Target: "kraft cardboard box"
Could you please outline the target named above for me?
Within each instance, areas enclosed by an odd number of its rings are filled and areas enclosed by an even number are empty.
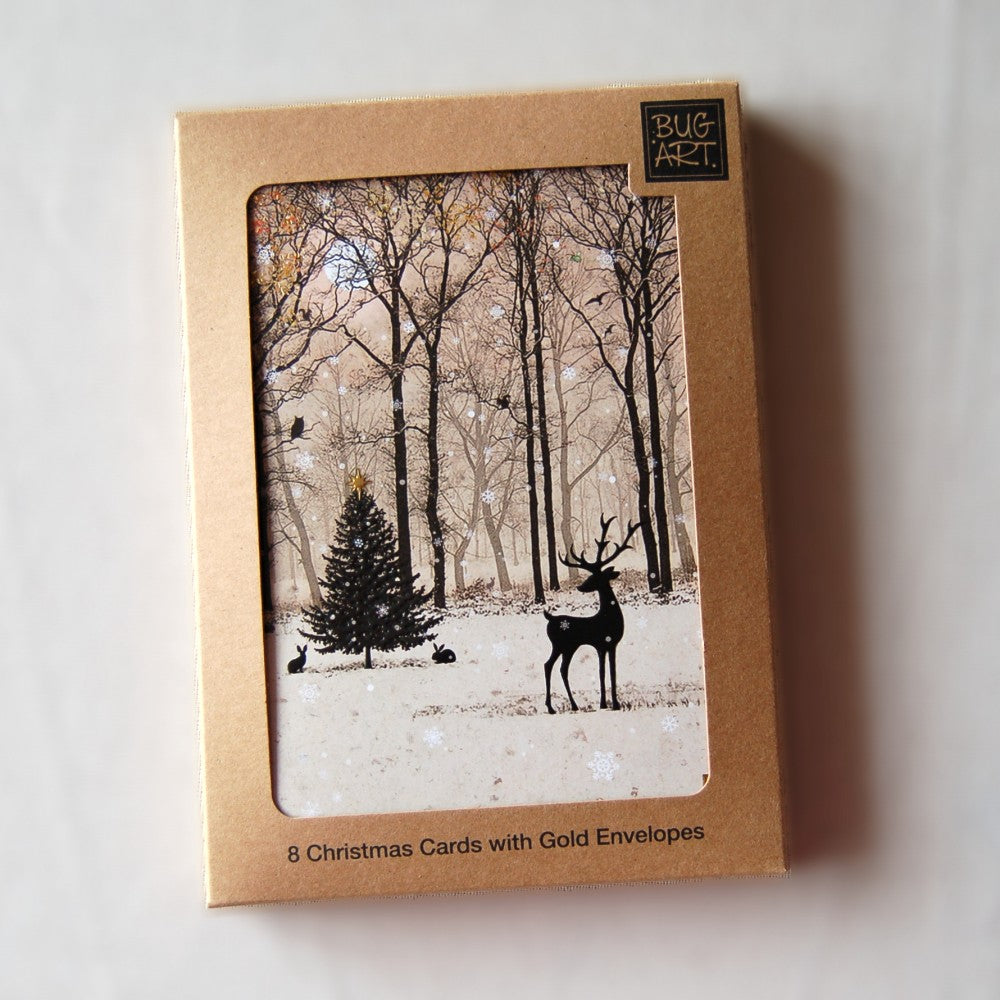
[[[177,141],[197,604],[207,895],[209,906],[340,897],[782,873],[785,869],[741,114],[737,86],[723,83],[381,102],[178,115]]]

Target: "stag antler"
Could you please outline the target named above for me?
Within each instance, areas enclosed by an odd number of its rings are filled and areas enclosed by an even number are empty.
[[[591,573],[595,573],[612,562],[624,551],[632,547],[629,540],[641,526],[641,520],[634,524],[629,520],[624,538],[609,555],[605,555],[605,550],[609,543],[607,537],[608,530],[616,517],[605,518],[602,513],[600,517],[601,531],[601,537],[596,540],[596,556],[594,560],[585,559],[585,552],[578,555],[575,551],[575,547],[571,545],[567,558],[560,555],[560,561],[569,568],[577,568],[586,570]]]

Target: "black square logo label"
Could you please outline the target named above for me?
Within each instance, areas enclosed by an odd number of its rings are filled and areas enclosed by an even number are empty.
[[[646,182],[728,180],[724,102],[720,98],[683,101],[641,102],[643,133]]]

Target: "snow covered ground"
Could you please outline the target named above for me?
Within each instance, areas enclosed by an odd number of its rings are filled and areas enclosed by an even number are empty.
[[[600,710],[597,656],[588,646],[578,650],[570,669],[570,683],[580,711],[571,713],[556,665],[552,681],[554,717],[545,712],[543,664],[550,651],[541,610],[501,614],[468,609],[452,611],[438,629],[438,639],[456,652],[455,664],[434,664],[431,645],[407,652],[373,653],[374,669],[363,669],[363,658],[309,651],[304,673],[288,675],[284,665],[296,655],[300,618],[283,620],[266,636],[272,718],[272,754],[279,808],[292,816],[336,815],[685,795],[699,791],[709,770],[699,604],[689,603],[624,605],[625,635],[618,648],[618,692],[623,711]],[[548,609],[584,615],[597,609],[593,595],[566,593]]]

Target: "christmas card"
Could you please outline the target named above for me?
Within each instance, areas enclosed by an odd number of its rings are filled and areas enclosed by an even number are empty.
[[[738,90],[722,84],[374,103],[179,116],[177,124],[198,610],[208,904],[628,881],[784,871],[767,556]]]

